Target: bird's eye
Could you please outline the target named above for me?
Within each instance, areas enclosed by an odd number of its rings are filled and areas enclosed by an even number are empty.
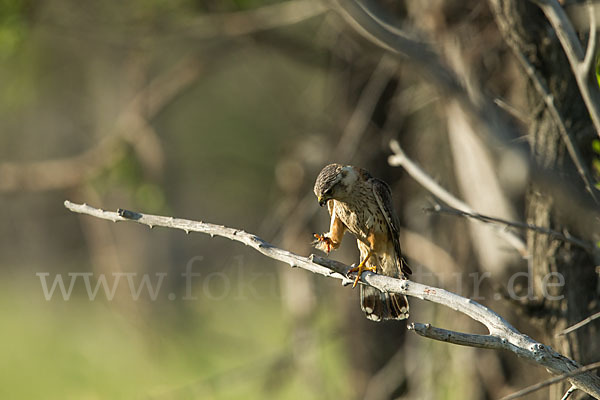
[[[330,195],[332,191],[332,188],[329,188],[322,193],[325,195]]]

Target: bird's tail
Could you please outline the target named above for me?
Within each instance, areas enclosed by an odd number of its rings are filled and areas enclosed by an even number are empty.
[[[389,320],[402,320],[409,318],[409,305],[406,296],[395,293],[388,293],[382,292],[375,288],[368,286],[360,285],[360,293],[361,307],[367,318],[374,321]]]

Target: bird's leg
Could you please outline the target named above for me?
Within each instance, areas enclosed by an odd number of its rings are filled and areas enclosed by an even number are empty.
[[[357,275],[355,279],[352,288],[356,287],[357,284],[363,271],[366,270],[373,272],[376,272],[376,266],[367,266],[366,263],[372,255],[373,251],[374,250],[370,249],[369,250],[365,258],[361,261],[357,267],[354,267],[349,270],[348,273],[355,272],[357,272]]]
[[[337,216],[337,215],[333,213],[330,226],[330,231],[322,235],[318,234],[313,234],[316,239],[315,243],[315,247],[319,249],[328,253],[332,250],[336,249],[340,246],[343,235],[346,229],[345,225],[342,222]]]
[[[349,272],[357,272],[357,276],[353,284],[353,289],[357,284],[363,271],[366,270],[376,273],[376,265],[367,266],[366,264],[372,255],[374,251],[376,244],[376,238],[374,232],[370,232],[367,237],[366,241],[369,246],[369,250],[366,255],[364,259],[360,262],[358,266],[350,269]]]

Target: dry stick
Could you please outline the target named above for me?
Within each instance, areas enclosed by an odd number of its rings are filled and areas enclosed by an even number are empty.
[[[595,369],[600,368],[600,362],[596,362],[579,368],[568,373],[563,374],[559,376],[554,377],[545,381],[532,385],[510,395],[504,397],[499,400],[510,400],[518,398],[551,385],[559,382],[563,380],[571,378],[578,375]],[[563,398],[568,398],[567,394],[570,395],[574,391],[573,387],[580,389],[574,383],[571,388],[565,395]],[[595,396],[598,398],[596,394],[591,396]]]
[[[450,207],[446,207],[436,203],[433,207],[424,209],[425,211],[442,213],[475,219],[484,223],[496,223],[504,225],[508,227],[512,227],[525,230],[529,230],[548,235],[551,237],[567,242],[569,242],[590,251],[595,251],[596,247],[592,243],[570,236],[565,235],[557,231],[550,229],[530,224],[519,222],[510,221],[503,219],[475,213],[467,212]]]
[[[520,110],[503,99],[498,97],[494,99],[494,103],[504,110],[509,114],[522,123],[527,124],[531,123],[532,119],[530,116],[521,110]]]
[[[600,318],[600,312],[598,312],[571,326],[558,333],[556,336],[559,337],[557,336],[565,335],[574,331],[588,324],[594,320]]]
[[[443,188],[421,169],[420,167],[407,157],[397,141],[393,140],[390,143],[390,147],[394,154],[389,157],[387,162],[392,166],[401,166],[419,183],[430,192],[445,203],[456,209],[469,213],[475,213],[475,211],[465,203],[458,199]],[[523,240],[513,233],[506,230],[498,226],[492,226],[493,229],[519,252],[523,257],[527,257],[527,248]]]
[[[567,391],[563,397],[562,396],[561,400],[566,400],[570,397],[572,393],[573,393],[578,389],[575,386],[571,386]]]
[[[556,0],[530,0],[534,3],[541,9],[554,29],[566,55],[581,93],[583,99],[598,135],[600,136],[600,93],[598,89],[598,83],[590,79],[590,73],[596,55],[597,39],[597,25],[596,21],[595,8],[592,2],[588,2],[590,22],[590,37],[585,52],[574,28],[562,7]]]
[[[436,328],[428,324],[412,324],[411,328],[421,336],[467,346],[509,351],[540,365],[555,374],[570,373],[580,368],[579,364],[544,345],[519,332],[504,319],[493,311],[474,301],[442,289],[410,281],[372,273],[364,272],[361,276],[361,283],[386,292],[393,292],[415,297],[446,306],[464,314],[485,325],[489,331],[488,335],[462,333]],[[340,279],[344,285],[353,282],[347,276],[350,267],[342,263],[329,259],[316,256],[304,257],[276,247],[257,236],[237,229],[198,221],[138,213],[126,210],[115,212],[104,211],[84,204],[76,204],[65,200],[64,206],[72,211],[116,222],[121,221],[132,221],[152,227],[159,226],[182,230],[188,233],[192,231],[223,237],[246,244],[266,256],[286,263],[293,267],[298,267],[325,276]],[[571,384],[591,395],[600,398],[600,377],[587,371],[567,378]]]
[[[496,21],[504,40],[512,50],[515,56],[529,77],[533,85],[543,101],[555,122],[567,150],[578,172],[582,179],[587,190],[598,205],[598,200],[592,183],[593,179],[578,149],[575,145],[575,142],[567,128],[565,122],[556,105],[553,97],[546,83],[537,71],[533,64],[527,58],[523,52],[517,40],[512,26],[508,26],[506,20],[502,15],[502,6],[498,0],[489,0],[490,6]],[[593,36],[595,41],[595,32]]]

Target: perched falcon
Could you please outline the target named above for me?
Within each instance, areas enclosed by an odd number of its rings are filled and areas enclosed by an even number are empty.
[[[393,207],[391,190],[384,181],[374,178],[365,169],[337,164],[331,164],[324,167],[318,175],[314,188],[314,192],[321,206],[327,204],[331,216],[330,231],[322,235],[315,234],[317,248],[327,252],[338,248],[346,229],[356,236],[362,262],[350,272],[357,271],[358,274],[353,286],[355,287],[363,271],[367,270],[392,277],[403,278],[412,273],[402,256],[399,240],[399,221]],[[388,319],[406,319],[409,315],[409,307],[407,299],[404,295],[382,292],[370,286],[360,285],[361,308],[369,319],[376,321]]]

